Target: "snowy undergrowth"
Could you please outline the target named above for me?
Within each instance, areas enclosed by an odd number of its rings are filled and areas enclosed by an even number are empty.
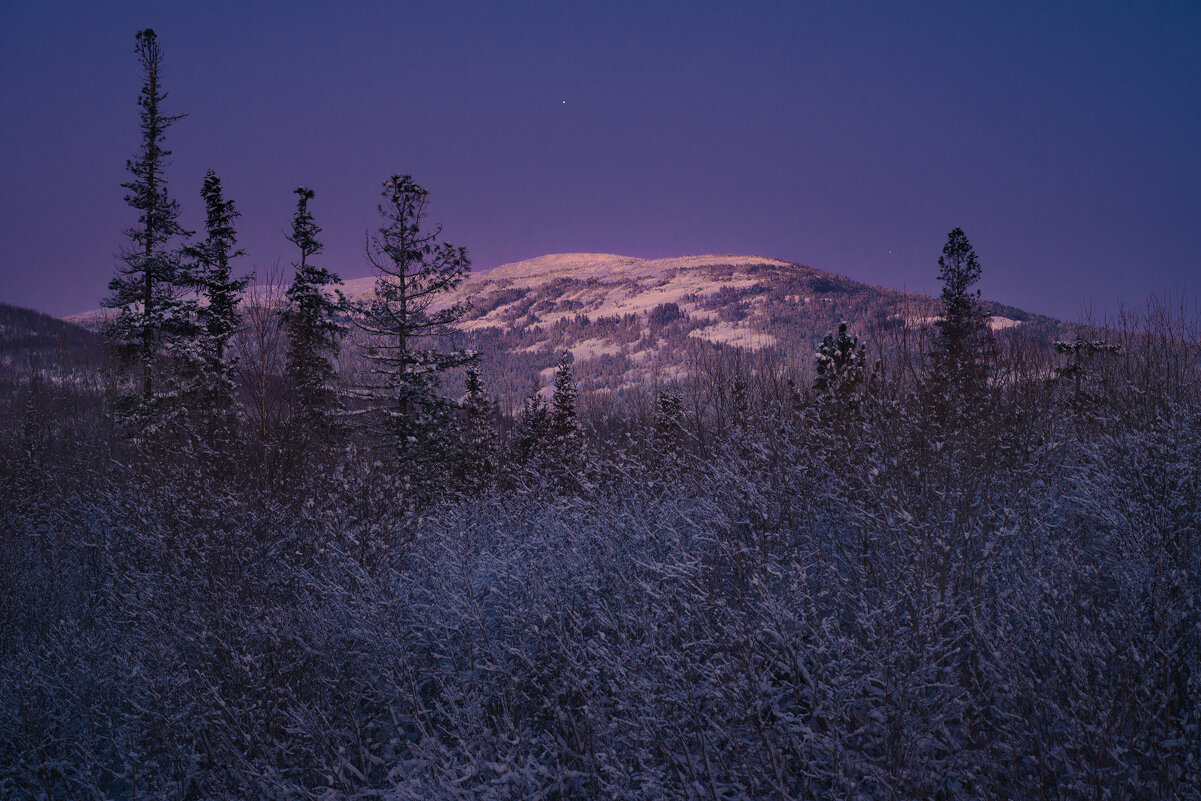
[[[972,452],[966,443],[913,445],[920,423],[899,414],[889,426],[869,427],[853,451],[831,450],[822,438],[761,439],[750,433],[707,462],[631,475],[626,465],[583,493],[517,489],[445,505],[438,513],[410,520],[386,559],[363,549],[364,528],[332,509],[299,515],[226,497],[220,507],[179,501],[180,484],[7,476],[6,492],[27,500],[6,510],[4,653],[0,673],[0,795],[21,798],[356,798],[781,797],[899,798],[1032,797],[1186,798],[1200,778],[1197,697],[1201,444],[1196,417],[1177,410],[1135,429],[1053,441],[1013,458]]]

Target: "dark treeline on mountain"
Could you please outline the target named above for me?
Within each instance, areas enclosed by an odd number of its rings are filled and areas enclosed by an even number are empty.
[[[962,229],[952,230],[937,266],[942,287],[937,324],[836,325],[804,360],[699,344],[682,370],[613,399],[582,387],[571,351],[560,352],[552,379],[531,371],[519,407],[498,405],[487,356],[464,348],[450,328],[471,310],[438,301],[470,271],[469,256],[426,222],[427,192],[404,174],[384,181],[378,230],[366,244],[379,279],[373,301],[353,304],[337,293],[338,276],[320,264],[319,195],[302,186],[289,232],[292,272],[269,266],[247,284],[235,277],[238,211],[212,172],[204,181],[205,233],[183,231],[163,173],[165,115],[157,38],[146,30],[136,40],[144,74],[141,151],[130,163],[129,204],[139,215],[112,286],[106,349],[80,328],[0,306],[0,792],[0,797],[36,799],[403,799],[534,798],[1191,799],[1201,794],[1201,333],[1187,313],[1162,304],[1049,345],[1037,331],[991,332],[977,291],[982,266]],[[687,324],[686,315],[665,305],[645,315],[655,332]]]

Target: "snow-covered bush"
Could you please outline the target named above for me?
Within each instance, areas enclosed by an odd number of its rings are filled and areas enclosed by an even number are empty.
[[[724,798],[1198,798],[1201,781],[1201,423],[1194,362],[1166,379],[1127,346],[1100,399],[1085,410],[1046,376],[993,383],[975,407],[950,423],[933,420],[917,387],[880,380],[835,427],[820,407],[763,408],[723,441],[684,441],[668,460],[641,445],[584,448],[572,483],[557,479],[561,464],[514,465],[488,489],[420,506],[379,466],[352,451],[313,471],[266,482],[252,462],[223,475],[199,454],[126,468],[112,462],[99,434],[76,433],[79,447],[34,459],[33,433],[16,426],[3,438],[0,468],[0,798],[314,798],[312,799]]]

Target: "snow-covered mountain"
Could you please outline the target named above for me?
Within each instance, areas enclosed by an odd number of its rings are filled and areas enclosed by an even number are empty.
[[[474,275],[442,303],[467,300],[473,308],[458,326],[464,343],[480,351],[491,388],[505,404],[515,404],[535,380],[545,383],[564,348],[574,355],[577,376],[584,391],[621,393],[632,388],[683,378],[695,369],[697,359],[716,352],[772,353],[787,361],[807,364],[821,339],[845,319],[853,333],[879,332],[904,323],[923,324],[935,320],[936,305],[930,298],[877,287],[783,260],[747,255],[697,255],[651,260],[604,253],[562,253],[506,264]],[[995,304],[988,304],[996,331],[1022,327],[1042,332],[1048,340],[1058,329],[1056,321]],[[369,300],[374,290],[375,278],[347,279],[342,290],[353,301]],[[99,323],[98,311],[69,318],[84,325]]]
[[[469,278],[448,302],[468,298],[475,309],[462,326],[465,331],[496,327],[511,330],[532,325],[550,326],[560,320],[581,315],[593,320],[630,314],[645,315],[659,305],[674,303],[687,313],[706,315],[699,307],[715,293],[723,290],[740,292],[761,282],[754,275],[763,268],[796,269],[796,264],[754,256],[705,255],[649,260],[610,254],[570,253],[549,255],[501,266]],[[353,300],[367,300],[374,291],[374,278],[359,278],[345,282],[344,293]]]
[[[770,352],[785,360],[808,364],[820,340],[846,319],[854,333],[879,332],[908,322],[919,325],[935,320],[936,304],[929,298],[877,287],[787,261],[750,255],[700,255],[650,260],[612,254],[570,253],[546,255],[480,272],[465,282],[453,299],[469,299],[473,308],[459,327],[466,342],[482,352],[493,389],[505,403],[515,403],[535,379],[545,384],[563,349],[572,352],[577,376],[584,391],[615,393],[686,377],[706,354],[723,351]],[[989,303],[996,331],[1023,326],[1050,334],[1058,323],[1016,309]],[[374,285],[371,278],[348,281],[345,290],[350,297],[369,298]]]

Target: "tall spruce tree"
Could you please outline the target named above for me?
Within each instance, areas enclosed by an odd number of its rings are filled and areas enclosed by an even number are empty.
[[[179,255],[171,246],[172,241],[188,233],[179,225],[179,203],[168,196],[165,162],[171,152],[163,147],[166,131],[186,114],[166,115],[161,107],[168,94],[162,88],[163,53],[153,29],[138,31],[135,48],[142,71],[143,83],[138,100],[142,141],[138,153],[125,164],[132,178],[121,186],[127,190],[125,202],[139,213],[137,223],[124,231],[129,243],[120,253],[120,263],[109,285],[110,294],[102,304],[118,313],[106,324],[106,338],[127,361],[136,364],[141,373],[141,406],[146,410],[153,402],[165,349],[176,339],[193,334],[194,309],[179,288]]]
[[[486,395],[484,384],[479,369],[476,365],[469,365],[465,372],[465,394],[461,405],[466,413],[470,416],[486,416],[491,405]]]
[[[572,358],[569,350],[563,349],[556,370],[549,419],[549,434],[557,446],[575,447],[578,443],[580,428],[576,406],[578,395],[574,380],[571,362]]]
[[[938,263],[940,269],[939,278],[943,285],[940,298],[941,316],[937,323],[938,334],[932,356],[933,377],[936,388],[962,395],[982,387],[985,375],[985,361],[991,338],[988,322],[989,318],[980,301],[980,290],[971,291],[981,276],[981,268],[973,248],[961,228],[955,228],[949,234]]]
[[[240,215],[232,200],[225,199],[219,177],[210,169],[205,176],[201,192],[206,211],[206,239],[184,248],[188,279],[200,302],[196,311],[204,387],[212,406],[219,411],[231,409],[236,378],[236,361],[230,344],[239,324],[238,305],[249,278],[232,278],[231,261],[245,253],[237,247],[235,221]]]
[[[332,298],[329,290],[342,284],[338,275],[311,262],[312,258],[323,250],[323,244],[316,238],[321,231],[309,209],[309,203],[316,195],[309,187],[300,187],[293,191],[298,197],[291,233],[286,238],[300,250],[293,281],[286,292],[287,304],[283,319],[288,336],[285,367],[291,386],[296,417],[310,434],[326,433],[334,424],[332,416],[339,405],[335,388],[336,371],[333,360],[338,353],[340,338],[346,329],[338,318],[344,300],[339,292]]]
[[[494,472],[496,465],[497,447],[496,428],[497,408],[495,402],[488,398],[482,376],[477,366],[470,365],[466,367],[465,392],[460,404],[462,411],[459,426],[459,449],[456,472],[459,483],[470,490],[478,489]]]
[[[463,349],[441,345],[468,308],[464,302],[435,305],[461,284],[471,270],[466,250],[440,240],[441,226],[423,229],[429,193],[408,175],[393,175],[384,182],[379,210],[384,222],[367,243],[367,257],[377,277],[374,297],[360,308],[355,322],[371,341],[365,355],[371,364],[367,379],[355,392],[374,412],[374,430],[393,443],[401,462],[411,474],[424,471],[420,465],[443,460],[448,411],[456,404],[440,392],[441,377],[449,370],[473,363],[477,355]]]

